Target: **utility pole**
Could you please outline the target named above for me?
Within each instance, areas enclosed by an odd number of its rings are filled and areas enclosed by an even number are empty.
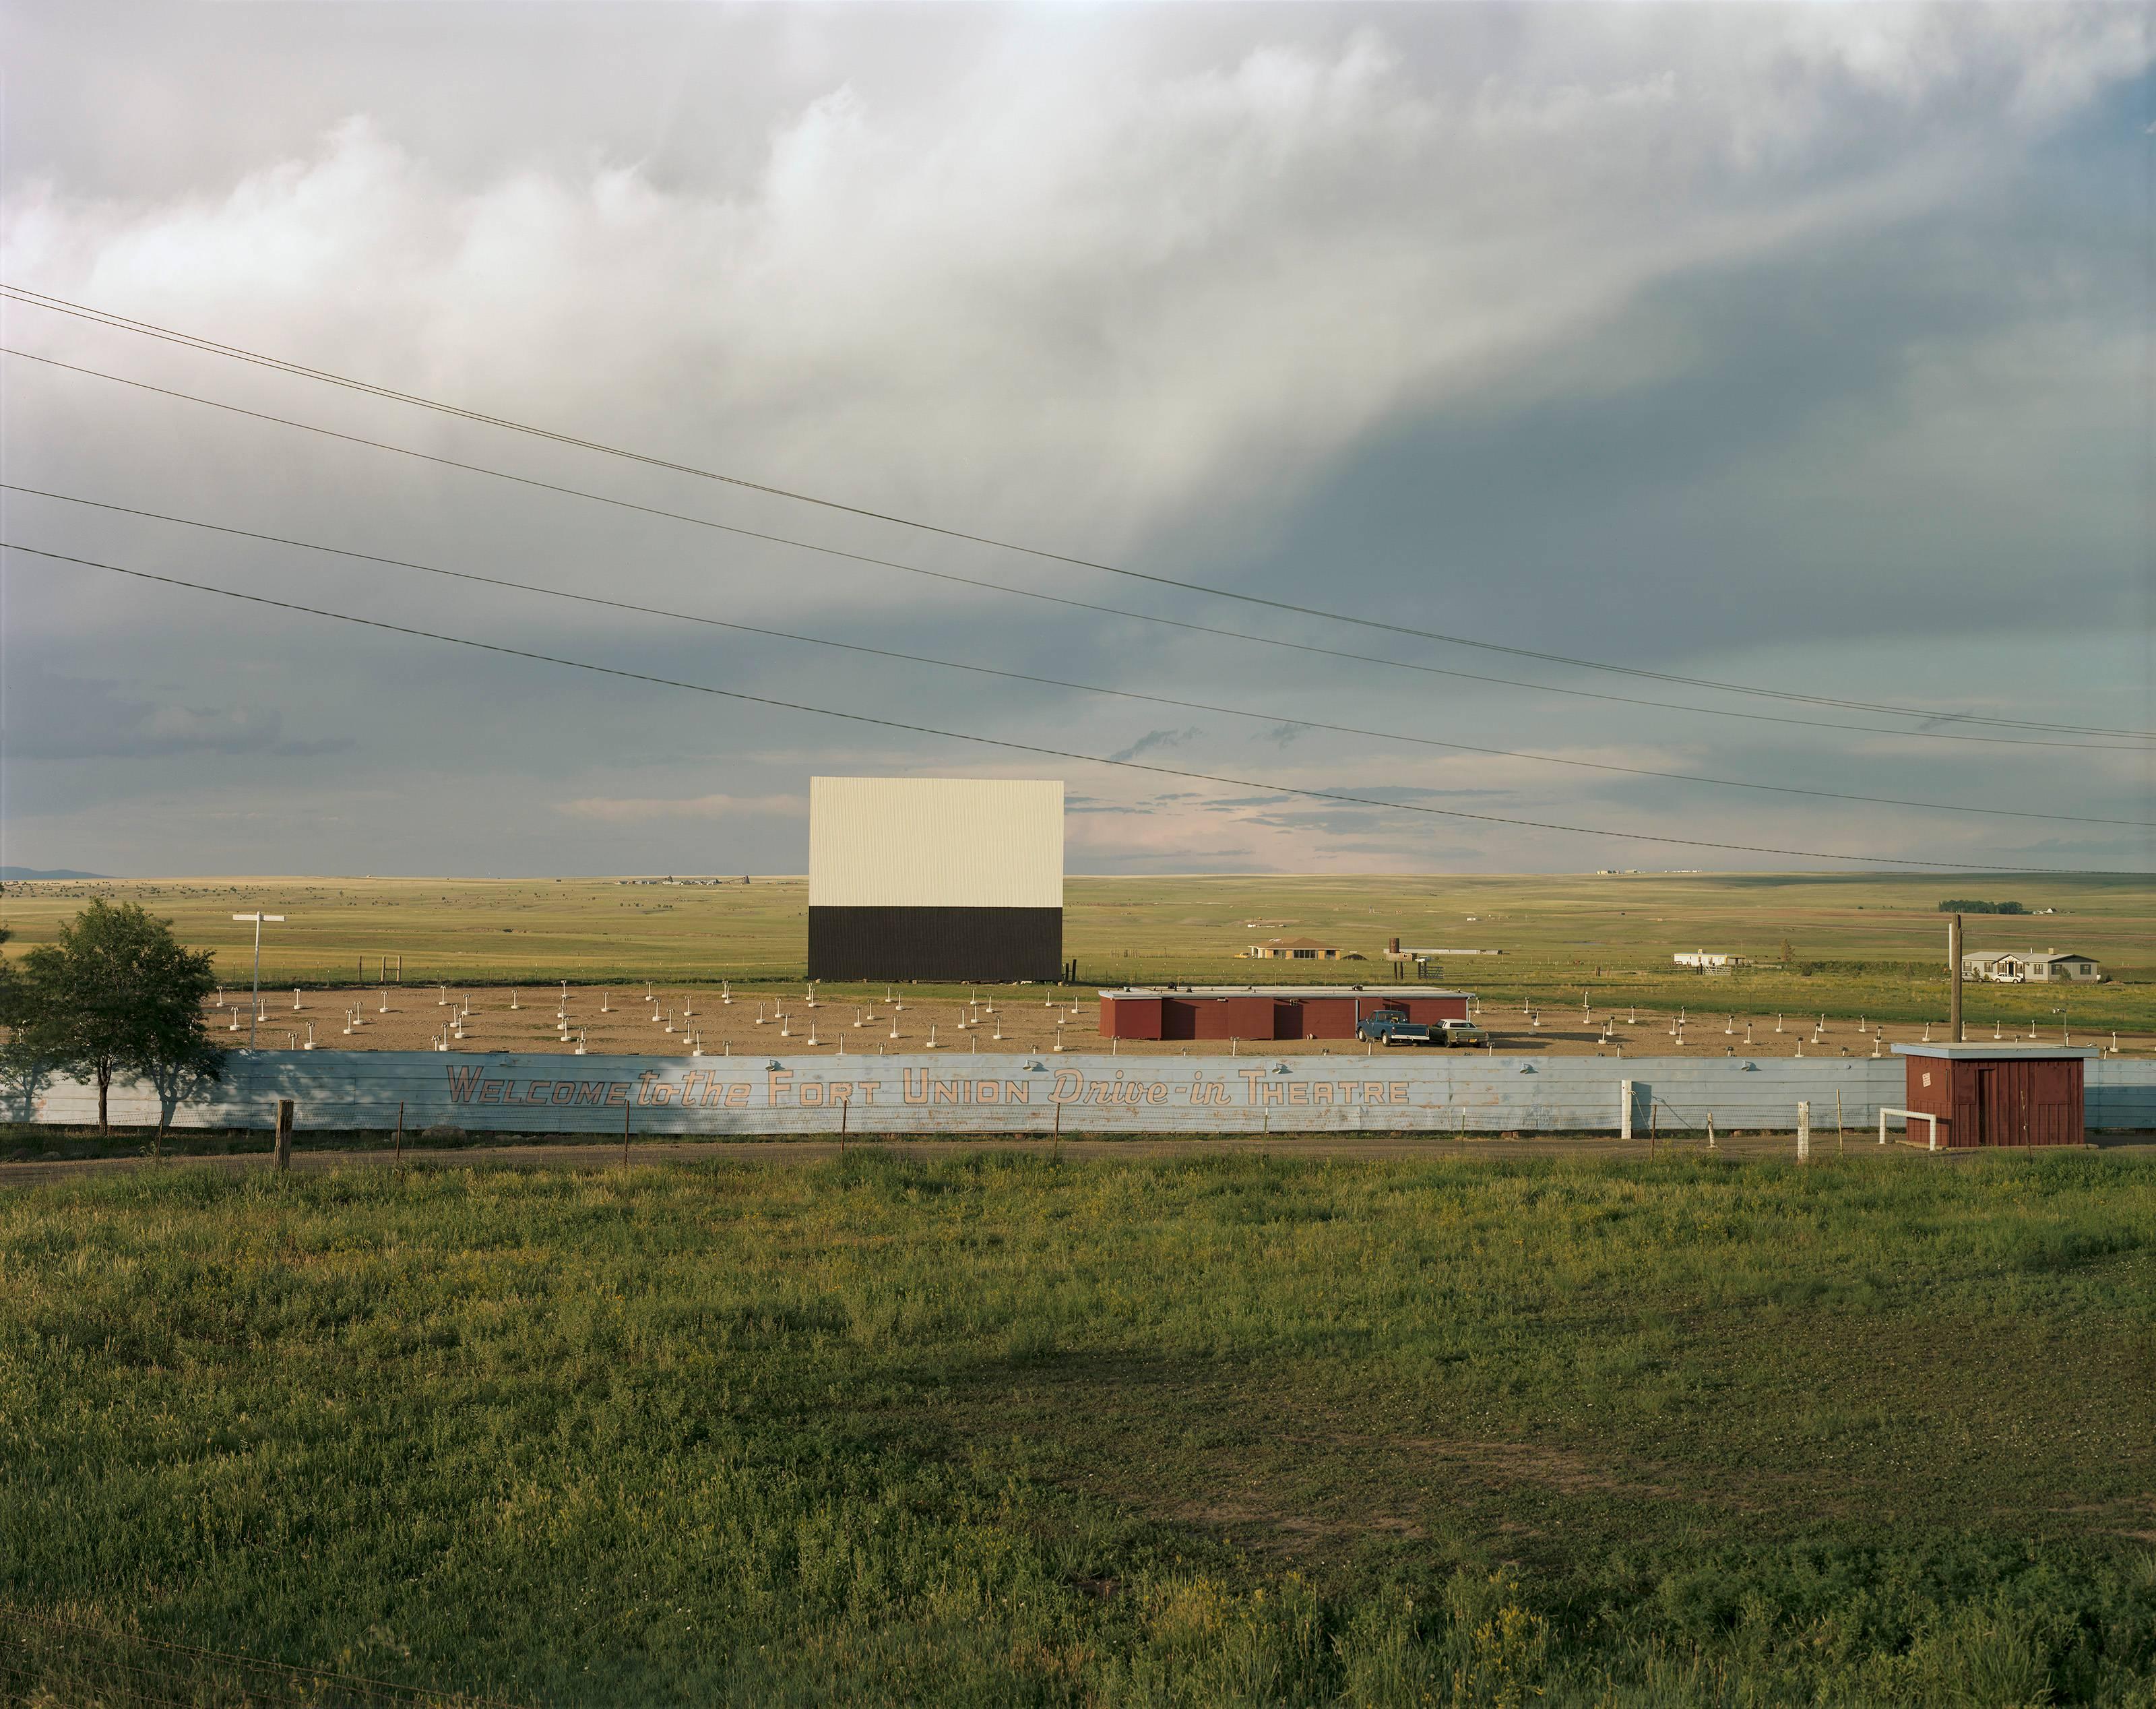
[[[1949,916],[1948,949],[1950,965],[1950,1031],[1953,1042],[1964,1042],[1963,992],[1963,918],[1958,912]]]
[[[254,1000],[251,1006],[248,1047],[251,1051],[255,1046],[256,1025],[259,1017],[259,967],[262,927],[264,923],[283,923],[285,917],[257,913],[233,915],[234,922],[253,924],[254,927],[254,968],[253,978]]]

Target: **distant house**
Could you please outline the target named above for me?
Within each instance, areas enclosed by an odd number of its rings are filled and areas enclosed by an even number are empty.
[[[2076,952],[2060,952],[2054,949],[2041,952],[1967,954],[1963,960],[1964,978],[2002,982],[2102,982],[2101,965],[2092,958]]]
[[[1697,950],[1693,952],[1680,952],[1673,955],[1673,962],[1679,966],[1702,970],[1732,969],[1748,964],[1743,959],[1732,954]]]
[[[1337,946],[1327,945],[1317,939],[1306,938],[1287,939],[1276,938],[1250,946],[1245,953],[1250,959],[1282,959],[1337,960],[1342,959],[1342,952]]]

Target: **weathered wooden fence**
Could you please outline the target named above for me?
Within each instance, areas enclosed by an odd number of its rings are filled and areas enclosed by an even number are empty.
[[[233,1052],[223,1084],[172,1112],[177,1127],[270,1128],[278,1098],[295,1099],[300,1130],[456,1129],[472,1132],[675,1135],[1353,1131],[1467,1132],[1622,1130],[1629,1111],[1635,1134],[1748,1130],[1794,1129],[1798,1102],[1810,1102],[1815,1129],[1839,1119],[1850,1129],[1876,1128],[1880,1108],[1905,1102],[1901,1058],[1530,1058],[1468,1054],[1154,1057],[1085,1055],[624,1057],[459,1053],[315,1053]],[[2156,1063],[2102,1058],[2087,1063],[2087,1126],[2095,1130],[2156,1130]],[[64,1080],[18,1095],[9,1114],[17,1120],[76,1125],[95,1120],[95,1091]],[[112,1120],[132,1126],[154,1124],[158,1104],[146,1087],[114,1089]]]

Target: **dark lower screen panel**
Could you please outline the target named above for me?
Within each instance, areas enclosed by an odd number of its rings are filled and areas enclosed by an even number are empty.
[[[812,907],[808,910],[808,975],[811,979],[969,981],[1057,981],[1062,970],[1062,909],[1055,908]]]

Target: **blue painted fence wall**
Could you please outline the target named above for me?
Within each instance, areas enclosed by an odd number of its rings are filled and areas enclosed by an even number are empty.
[[[680,1058],[469,1053],[234,1052],[223,1085],[174,1111],[177,1127],[270,1127],[276,1098],[293,1098],[301,1129],[388,1129],[402,1114],[408,1132],[434,1126],[520,1134],[621,1132],[655,1135],[906,1134],[933,1133],[1393,1131],[1434,1132],[1617,1131],[1622,1125],[1623,1083],[1631,1081],[1635,1130],[1702,1131],[1710,1114],[1719,1131],[1792,1129],[1799,1100],[1810,1100],[1815,1131],[1840,1120],[1850,1128],[1876,1127],[1879,1107],[1905,1101],[1901,1058],[1634,1058],[1404,1055],[1133,1057],[954,1053],[903,1056]],[[2087,1063],[2087,1125],[2096,1130],[2156,1130],[2156,1062],[2097,1059]],[[79,1125],[95,1120],[95,1091],[63,1080],[15,1103],[13,1120]],[[149,1126],[158,1115],[154,1095],[133,1087],[113,1091],[114,1122]]]

